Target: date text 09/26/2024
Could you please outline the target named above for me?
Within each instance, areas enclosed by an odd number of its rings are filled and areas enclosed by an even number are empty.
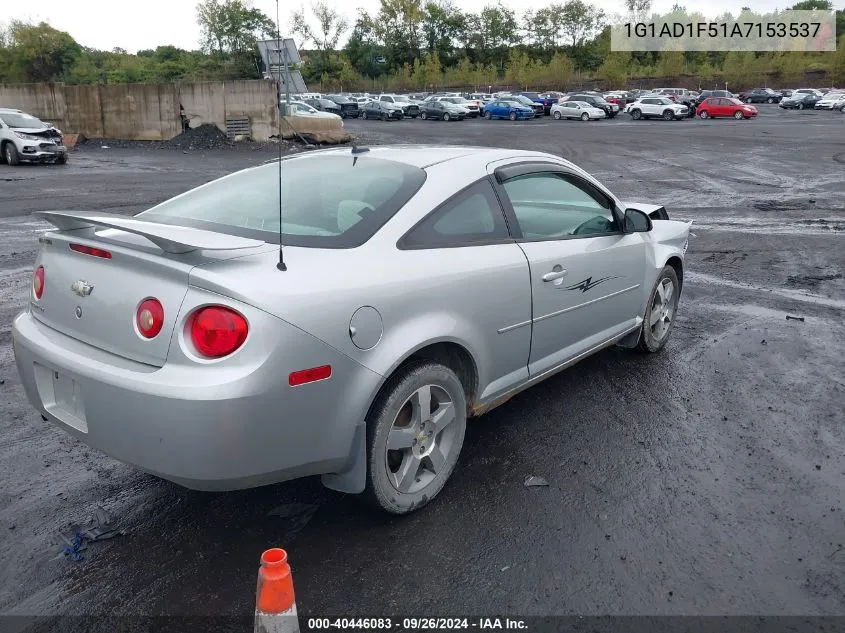
[[[497,617],[452,618],[438,617],[409,617],[407,618],[310,618],[306,621],[307,629],[312,631],[323,630],[365,630],[369,631],[406,630],[410,631],[417,630],[517,630],[527,631],[528,627],[525,620],[517,618]]]

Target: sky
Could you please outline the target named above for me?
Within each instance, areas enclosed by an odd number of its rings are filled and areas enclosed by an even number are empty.
[[[111,0],[7,0],[0,14],[0,21],[18,19],[37,22],[45,21],[55,28],[67,32],[81,45],[106,50],[120,47],[132,53],[142,49],[153,49],[161,45],[171,45],[190,50],[199,49],[199,29],[196,23],[196,0],[143,0],[139,2],[123,2]],[[668,11],[675,2],[701,11],[707,15],[715,15],[730,11],[736,13],[744,5],[758,11],[782,9],[792,5],[797,0],[707,0],[706,4],[692,0],[653,0],[653,10],[658,12]],[[358,6],[375,15],[380,5],[379,0],[327,0],[353,23]],[[281,33],[286,33],[292,11],[303,5],[308,8],[311,0],[280,0]],[[550,0],[502,0],[504,4],[521,14],[524,10],[546,6]],[[492,0],[454,0],[456,5],[466,12],[476,12]],[[263,11],[275,21],[276,17],[276,0],[250,0],[253,6]],[[622,12],[623,0],[591,0],[609,14]],[[841,3],[834,2],[838,9]]]

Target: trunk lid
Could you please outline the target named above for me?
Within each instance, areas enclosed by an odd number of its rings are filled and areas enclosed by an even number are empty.
[[[86,223],[96,216],[101,229],[98,233],[93,226],[49,233],[39,239],[41,247],[35,266],[43,266],[45,275],[43,297],[31,301],[33,317],[48,326],[78,340],[125,358],[155,366],[162,366],[165,362],[181,305],[187,291],[190,273],[195,266],[211,261],[231,258],[268,248],[263,242],[248,240],[253,246],[236,246],[244,238],[231,237],[233,248],[219,251],[229,236],[213,233],[221,239],[217,249],[207,250],[195,249],[184,252],[168,252],[151,242],[138,226],[152,223],[134,221],[133,232],[102,227],[112,222],[132,224],[133,220],[119,216],[99,216],[38,214],[56,224],[69,225]],[[139,304],[147,298],[155,298],[163,305],[165,325],[153,339],[145,339],[136,327],[136,315]],[[158,226],[152,230],[157,241],[162,241],[170,251],[183,251],[191,246],[185,227]],[[112,257],[106,258],[71,250],[71,244],[104,249]]]

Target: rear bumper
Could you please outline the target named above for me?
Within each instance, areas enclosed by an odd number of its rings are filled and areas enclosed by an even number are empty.
[[[127,360],[82,343],[36,321],[27,310],[14,320],[12,331],[15,358],[25,392],[32,405],[46,418],[86,444],[119,460],[186,487],[198,490],[235,490],[311,475],[340,472],[349,464],[355,427],[362,425],[369,401],[381,377],[307,334],[263,312],[252,310],[248,315],[253,331],[274,332],[273,340],[261,340],[246,354],[249,340],[228,365],[189,363],[180,358],[177,341],[172,343],[167,364],[158,368]],[[331,363],[333,376],[326,380],[290,388],[286,377],[292,371]]]

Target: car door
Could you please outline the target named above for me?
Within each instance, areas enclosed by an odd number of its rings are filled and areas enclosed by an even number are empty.
[[[571,118],[580,116],[580,109],[578,105],[574,103],[568,102],[563,104],[563,114],[564,118]]]
[[[480,393],[476,395],[479,400],[493,398],[527,378],[531,335],[531,290],[526,256],[510,235],[502,207],[490,178],[481,171],[477,180],[438,206],[408,231],[396,244],[404,256],[403,269],[411,279],[438,280],[436,291],[428,282],[429,291],[434,291],[438,304],[442,306],[442,322],[449,328],[452,310],[459,315],[460,325],[469,326],[473,334],[479,365]],[[417,309],[412,302],[402,302],[411,310]]]
[[[622,232],[622,212],[614,198],[596,183],[560,164],[524,162],[490,166],[513,234],[528,259],[532,293],[532,335],[528,369],[531,376],[540,374],[638,326],[643,306],[643,283],[646,267],[646,247],[642,234]]]

